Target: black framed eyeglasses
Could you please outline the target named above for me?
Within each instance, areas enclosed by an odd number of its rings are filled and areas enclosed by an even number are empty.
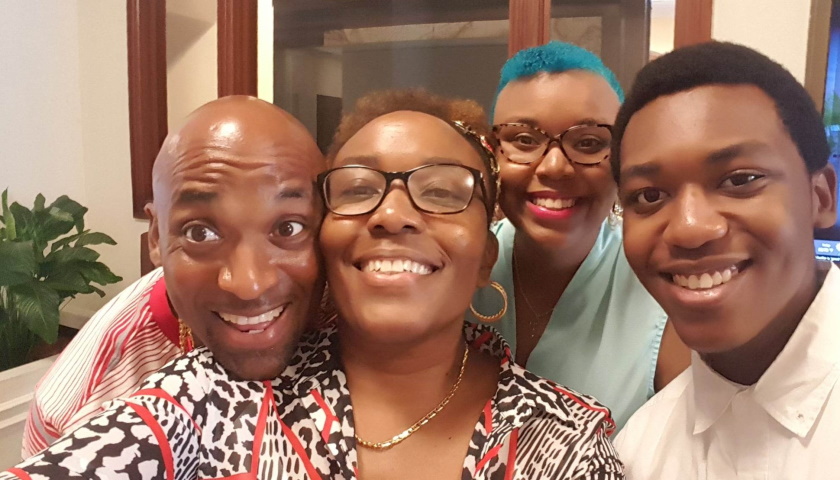
[[[582,124],[573,126],[556,136],[552,136],[542,129],[524,123],[505,123],[493,126],[493,133],[498,141],[501,152],[510,162],[521,164],[530,164],[542,159],[550,148],[551,143],[556,141],[566,158],[571,162],[584,165],[596,165],[609,158],[612,135],[612,125],[606,124]]]
[[[473,199],[477,184],[481,190],[482,200],[487,198],[482,172],[473,168],[457,164],[431,164],[400,172],[387,172],[365,166],[353,165],[331,169],[318,175],[317,180],[322,197],[328,209],[334,214],[346,216],[364,215],[375,211],[381,204],[388,192],[394,179],[403,181],[414,208],[423,212],[435,214],[452,214],[464,211]]]

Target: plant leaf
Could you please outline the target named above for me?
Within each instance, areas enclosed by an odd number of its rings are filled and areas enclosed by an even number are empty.
[[[16,225],[14,216],[11,213],[8,204],[8,189],[5,189],[0,196],[0,202],[2,205],[2,212],[5,228],[5,235],[6,239],[12,241],[16,239]]]
[[[45,197],[41,194],[39,193],[36,197],[34,203],[34,209],[32,210],[44,210],[45,204]]]
[[[96,262],[92,263],[87,263],[79,269],[86,280],[101,285],[106,285],[116,283],[122,280],[122,278],[116,275],[104,264],[100,262]]]
[[[116,241],[112,237],[100,232],[92,232],[86,231],[78,235],[80,236],[74,246],[79,247],[86,245],[97,245],[101,244],[116,245]]]
[[[50,268],[60,268],[62,264],[77,261],[82,261],[95,262],[99,257],[99,253],[87,247],[67,247],[51,253],[45,258],[45,263],[54,265],[50,265]]]
[[[0,242],[0,285],[8,286],[20,284],[34,279],[37,272],[37,265],[36,260],[31,242]]]
[[[57,198],[50,206],[50,208],[56,208],[71,215],[73,219],[78,232],[84,231],[84,216],[88,209],[77,202],[71,199],[68,196],[64,195]]]
[[[9,301],[11,313],[15,319],[24,323],[34,333],[48,343],[54,343],[58,338],[59,312],[58,308],[60,302],[58,294],[47,286],[40,282],[33,282],[28,284],[18,285],[9,289]]]

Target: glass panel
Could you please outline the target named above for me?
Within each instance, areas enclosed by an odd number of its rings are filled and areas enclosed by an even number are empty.
[[[408,0],[380,0],[362,3],[324,0],[284,0],[275,4],[275,102],[301,120],[324,148],[329,144],[342,109],[350,109],[359,97],[370,91],[390,88],[423,87],[438,94],[474,99],[488,109],[494,95],[500,69],[507,57],[507,42],[509,29],[507,0],[418,1]]]
[[[552,17],[550,21],[550,35],[552,40],[561,40],[581,46],[599,55],[607,66],[613,70],[624,88],[629,88],[636,73],[647,62],[649,53],[650,8],[648,0],[552,0]]]
[[[652,0],[651,6],[650,23],[650,59],[652,60],[660,56],[673,50],[674,46],[675,10],[675,4],[676,0]]]

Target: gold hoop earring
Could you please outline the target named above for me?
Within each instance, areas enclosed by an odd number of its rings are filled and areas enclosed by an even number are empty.
[[[194,348],[194,343],[190,327],[185,324],[184,322],[179,319],[179,345],[182,353],[187,353]]]
[[[616,228],[621,227],[623,222],[623,208],[617,198],[616,199],[611,210],[610,211],[608,217],[608,222],[611,227]]]
[[[471,303],[470,308],[471,313],[478,319],[485,322],[494,322],[502,318],[506,314],[508,307],[508,296],[503,286],[499,283],[495,281],[491,281],[489,286],[497,290],[501,295],[503,302],[503,306],[499,312],[490,316],[484,315],[478,312]]]

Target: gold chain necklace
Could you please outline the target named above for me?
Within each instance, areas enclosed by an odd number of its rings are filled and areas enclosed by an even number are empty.
[[[521,288],[521,295],[527,306],[534,316],[536,321],[528,322],[528,328],[529,334],[532,339],[536,338],[536,332],[537,328],[536,323],[541,319],[549,315],[554,311],[554,307],[542,313],[538,313],[528,298],[518,272],[519,263],[516,257],[516,249],[514,244],[513,251],[513,269],[515,284]]]
[[[441,412],[453,398],[461,383],[469,355],[469,346],[465,350],[457,379],[455,383],[449,392],[439,404],[432,410],[411,426],[402,432],[388,440],[381,442],[369,442],[362,439],[356,434],[355,437],[357,444],[363,447],[375,450],[386,450],[400,443],[405,440],[425,425]]]

